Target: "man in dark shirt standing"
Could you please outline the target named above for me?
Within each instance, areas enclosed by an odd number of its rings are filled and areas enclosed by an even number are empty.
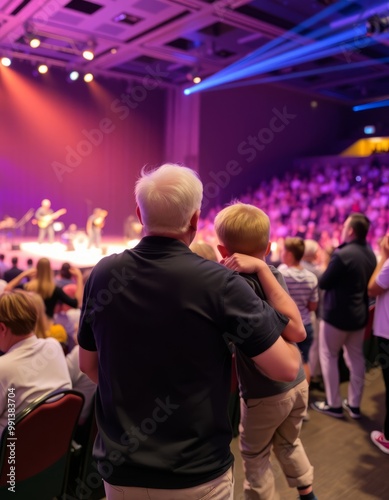
[[[314,402],[311,407],[320,412],[338,418],[343,418],[343,408],[347,411],[352,418],[357,419],[361,417],[360,408],[364,382],[365,370],[365,360],[363,349],[364,331],[368,321],[368,297],[367,288],[369,280],[376,266],[376,257],[366,240],[367,235],[370,225],[369,219],[361,213],[352,213],[343,224],[342,237],[343,242],[332,255],[328,267],[319,280],[319,287],[325,291],[323,318],[320,325],[319,336],[319,348],[320,360],[326,393],[326,401]],[[340,393],[338,359],[341,348],[343,348],[344,359],[350,371],[350,382],[348,388],[348,398],[342,401]]]
[[[138,215],[146,234],[135,248],[104,258],[95,266],[86,284],[78,337],[80,348],[80,368],[98,384],[96,394],[96,416],[98,431],[93,453],[105,483],[107,500],[140,500],[152,498],[178,500],[206,498],[218,500],[231,500],[233,493],[232,457],[229,446],[232,434],[227,412],[231,375],[231,354],[228,347],[232,341],[268,376],[279,380],[290,381],[296,378],[301,360],[297,348],[284,340],[281,335],[289,319],[259,299],[241,276],[217,263],[206,260],[191,251],[189,247],[196,233],[202,198],[202,184],[194,171],[181,166],[168,164],[148,173],[144,171],[135,188]],[[303,324],[296,323],[295,329],[303,332]],[[281,287],[270,272],[274,287]]]

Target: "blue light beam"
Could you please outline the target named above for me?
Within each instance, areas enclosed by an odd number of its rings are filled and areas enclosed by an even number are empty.
[[[309,45],[297,48],[293,50],[264,61],[253,64],[249,67],[238,70],[222,76],[217,73],[194,87],[191,87],[184,90],[185,95],[189,95],[192,93],[236,80],[250,77],[256,75],[261,74],[293,64],[298,64],[318,58],[318,52],[328,55],[332,55],[341,52],[343,48],[341,44],[353,38],[354,32],[353,28],[332,36],[328,38]],[[368,39],[370,44],[373,39]]]

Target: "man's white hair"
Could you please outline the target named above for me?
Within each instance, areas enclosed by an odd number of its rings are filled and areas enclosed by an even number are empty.
[[[161,234],[165,233],[182,234],[189,228],[190,220],[194,213],[200,209],[203,195],[203,186],[196,172],[192,169],[175,164],[165,164],[157,169],[147,172],[145,168],[142,169],[141,176],[136,183],[135,190],[136,201],[141,213],[143,225],[148,233]]]

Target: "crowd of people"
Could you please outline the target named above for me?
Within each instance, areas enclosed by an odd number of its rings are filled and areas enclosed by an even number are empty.
[[[313,469],[300,438],[301,425],[307,416],[309,378],[322,373],[327,399],[313,403],[312,408],[331,417],[342,418],[345,410],[353,418],[360,418],[364,374],[363,333],[368,321],[370,298],[378,297],[374,327],[382,354],[386,353],[389,336],[389,247],[388,232],[389,167],[315,165],[308,174],[298,173],[265,182],[227,207],[212,210],[204,220],[199,218],[204,187],[195,171],[170,163],[152,171],[143,170],[135,188],[137,215],[143,227],[142,240],[132,249],[104,258],[84,278],[80,270],[65,263],[55,276],[49,259],[41,258],[27,269],[19,269],[17,259],[10,266],[0,254],[0,343],[1,401],[10,385],[18,386],[17,412],[45,391],[73,387],[86,394],[89,404],[81,417],[86,420],[94,396],[98,431],[94,452],[108,500],[147,499],[151,490],[155,499],[196,499],[205,497],[220,500],[233,499],[233,458],[230,451],[231,429],[228,414],[232,363],[235,359],[240,395],[240,448],[245,472],[244,497],[274,500],[275,484],[269,459],[273,449],[290,486],[297,489],[300,500],[315,500]],[[387,413],[383,431],[373,431],[370,438],[379,449],[389,454],[388,413],[388,367],[383,365]],[[350,375],[348,399],[340,400],[337,360],[342,347]],[[48,360],[38,374],[28,369],[15,378],[15,363],[30,365],[32,358]],[[0,407],[0,433],[6,425],[6,408]]]
[[[259,207],[268,214],[272,224],[271,237],[273,243],[282,242],[285,237],[297,236],[318,241],[323,249],[335,248],[339,245],[343,222],[351,212],[360,212],[366,215],[371,222],[371,227],[367,239],[374,251],[378,254],[380,240],[386,233],[389,223],[389,162],[380,164],[368,158],[355,162],[333,158],[329,160],[315,161],[290,173],[262,181],[257,187],[237,197],[240,201]],[[214,245],[215,237],[213,222],[215,217],[222,207],[218,206],[211,209],[205,217],[204,213],[199,230],[199,238]]]

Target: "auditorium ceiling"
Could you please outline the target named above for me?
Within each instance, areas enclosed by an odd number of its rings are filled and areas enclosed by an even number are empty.
[[[239,61],[248,56],[241,68],[258,68],[246,75],[244,70],[238,78],[231,76],[224,85],[231,87],[252,84],[272,83],[299,89],[318,97],[322,96],[353,104],[383,99],[389,97],[389,34],[386,29],[389,24],[389,2],[369,0],[345,0],[336,2],[329,0],[51,0],[0,0],[0,56],[9,56],[15,64],[32,65],[42,63],[68,71],[92,72],[96,77],[141,81],[148,75],[156,76],[162,85],[186,88],[193,85],[192,78],[199,75],[204,81],[224,69],[224,74],[239,66]],[[95,59],[86,62],[82,55],[83,48],[91,48]],[[33,37],[39,38],[40,46],[32,49],[29,44]]]

